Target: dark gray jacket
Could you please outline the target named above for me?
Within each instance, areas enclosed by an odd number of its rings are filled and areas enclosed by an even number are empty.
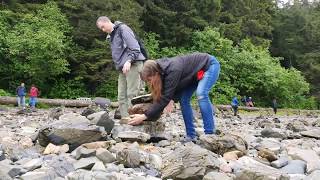
[[[202,70],[205,71],[209,69],[211,55],[204,53],[195,53],[183,56],[179,56],[171,58],[164,58],[156,61],[161,70],[162,86],[162,94],[159,102],[154,102],[145,114],[147,116],[147,120],[155,120],[160,114],[167,105],[171,99],[176,101],[180,99],[180,95],[182,91],[187,87],[196,83],[198,83],[197,75],[198,71]]]
[[[133,32],[130,27],[129,28],[126,24],[119,22],[121,21],[116,21],[114,24],[114,29],[110,35],[109,39],[111,44],[112,56],[112,58],[115,64],[116,69],[118,70],[122,70],[122,68],[126,61],[131,60],[134,64],[134,61],[140,60],[144,60],[146,59],[141,52],[139,44]]]

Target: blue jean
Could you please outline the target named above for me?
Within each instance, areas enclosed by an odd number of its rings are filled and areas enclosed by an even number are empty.
[[[190,101],[193,94],[195,90],[203,121],[204,129],[205,134],[215,134],[215,124],[213,107],[211,102],[209,98],[209,92],[210,90],[216,82],[219,76],[220,68],[220,64],[214,56],[211,56],[210,62],[211,61],[209,69],[204,73],[204,77],[197,83],[188,87],[181,93],[180,104],[182,112],[183,117],[185,124],[187,136],[191,138],[195,138],[196,136],[195,128],[193,122],[194,118]]]
[[[31,102],[29,102],[31,107],[34,108],[36,104],[37,100],[36,97],[30,97],[29,101]]]
[[[17,96],[17,99],[18,107],[22,106],[24,109],[25,105],[25,96]]]

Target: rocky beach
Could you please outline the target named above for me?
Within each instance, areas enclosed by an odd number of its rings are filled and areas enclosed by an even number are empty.
[[[111,108],[101,109],[97,107],[85,108],[63,108],[39,109],[35,112],[27,111],[21,111],[16,108],[1,107],[0,114],[0,180],[16,179],[31,180],[92,180],[146,180],[169,179],[240,180],[267,180],[272,179],[287,180],[315,180],[320,179],[320,117],[318,112],[300,113],[282,113],[275,115],[266,111],[247,112],[241,111],[239,116],[233,116],[231,111],[216,110],[216,117],[217,135],[203,135],[201,115],[198,110],[194,110],[196,118],[195,122],[199,139],[195,142],[181,143],[185,133],[183,120],[179,107],[169,115],[163,114],[157,122],[146,122],[141,126],[133,126],[127,125],[127,119],[114,119],[115,110]]]

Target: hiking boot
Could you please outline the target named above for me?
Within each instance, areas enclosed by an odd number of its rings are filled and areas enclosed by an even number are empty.
[[[114,119],[121,119],[122,118],[121,115],[120,110],[121,109],[117,108],[114,114]]]

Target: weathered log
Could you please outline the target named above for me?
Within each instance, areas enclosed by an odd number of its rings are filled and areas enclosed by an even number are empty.
[[[92,104],[92,101],[75,100],[69,99],[50,99],[38,98],[38,102],[41,103],[54,106],[58,106],[73,107],[86,107]],[[16,105],[17,103],[17,98],[15,97],[11,97],[3,96],[1,97],[0,98],[0,104],[12,104]]]

